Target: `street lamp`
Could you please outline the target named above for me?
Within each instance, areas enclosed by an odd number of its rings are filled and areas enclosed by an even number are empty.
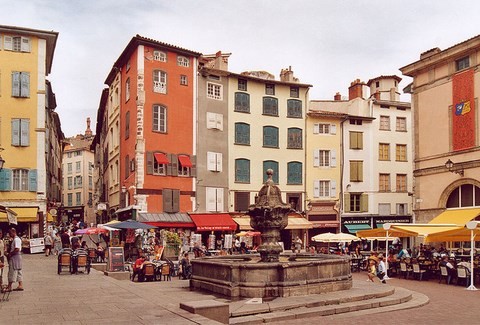
[[[458,174],[463,177],[464,175],[464,171],[463,167],[457,168],[456,165],[458,164],[456,164],[449,159],[448,159],[446,163],[445,162],[445,166],[449,172]]]

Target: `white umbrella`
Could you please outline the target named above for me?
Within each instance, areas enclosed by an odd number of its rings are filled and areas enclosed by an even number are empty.
[[[339,232],[341,233],[326,233],[317,235],[311,238],[314,241],[331,243],[329,242],[343,242],[356,241],[360,241],[360,238],[350,234],[343,233]]]
[[[311,239],[312,241],[321,242],[330,242],[330,237],[334,235],[333,233],[328,232],[326,233],[319,234],[317,235],[312,237]]]

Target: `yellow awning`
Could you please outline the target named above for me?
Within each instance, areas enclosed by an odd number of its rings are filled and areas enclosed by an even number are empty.
[[[413,233],[417,236],[421,236],[425,237],[429,236],[433,234],[440,233],[445,231],[456,230],[460,229],[463,227],[453,226],[437,226],[433,225],[431,226],[421,225],[417,225],[413,224],[411,225],[395,225],[391,226],[396,230]]]
[[[232,219],[239,225],[239,229],[243,231],[246,230],[246,231],[250,230],[254,230],[253,229],[250,225],[250,217],[233,217]]]
[[[363,230],[357,231],[356,236],[362,238],[382,238],[386,237],[386,235],[387,231],[385,229],[381,228],[375,228],[373,229]],[[389,237],[393,238],[394,237],[406,237],[417,236],[417,233],[405,230],[394,229],[392,228],[388,231]]]
[[[309,221],[306,219],[302,217],[297,217],[289,216],[288,219],[288,224],[286,228],[285,227],[286,230],[299,229],[311,229],[313,228],[313,224]]]
[[[447,242],[470,241],[471,239],[471,231],[463,226],[462,228],[453,230],[445,231],[440,233],[432,234],[426,238],[426,242],[443,242],[443,241]],[[480,241],[480,228],[474,229],[474,241]]]
[[[12,207],[8,209],[10,209],[14,211],[17,215],[17,222],[37,222],[38,220],[37,211],[38,213],[38,207]],[[0,222],[8,222],[7,215],[6,213],[0,213]]]
[[[429,222],[429,224],[455,224],[461,226],[465,226],[466,223],[474,219],[480,215],[480,208],[466,208],[464,209],[446,210]]]

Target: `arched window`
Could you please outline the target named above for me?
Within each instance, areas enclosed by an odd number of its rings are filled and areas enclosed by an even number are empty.
[[[472,184],[463,184],[452,191],[449,196],[447,201],[446,208],[452,208],[473,207],[473,206],[480,207],[480,188]]]

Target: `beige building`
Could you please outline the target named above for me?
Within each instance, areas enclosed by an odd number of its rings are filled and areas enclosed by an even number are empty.
[[[413,78],[413,82],[406,90],[412,94],[415,162],[414,166],[415,186],[414,190],[416,223],[426,223],[447,209],[458,212],[452,220],[453,223],[464,224],[476,215],[469,215],[464,212],[473,207],[480,207],[480,182],[479,131],[478,96],[480,92],[480,74],[478,70],[480,59],[480,35],[443,50],[435,48],[421,54],[419,60],[401,68],[402,73]]]

